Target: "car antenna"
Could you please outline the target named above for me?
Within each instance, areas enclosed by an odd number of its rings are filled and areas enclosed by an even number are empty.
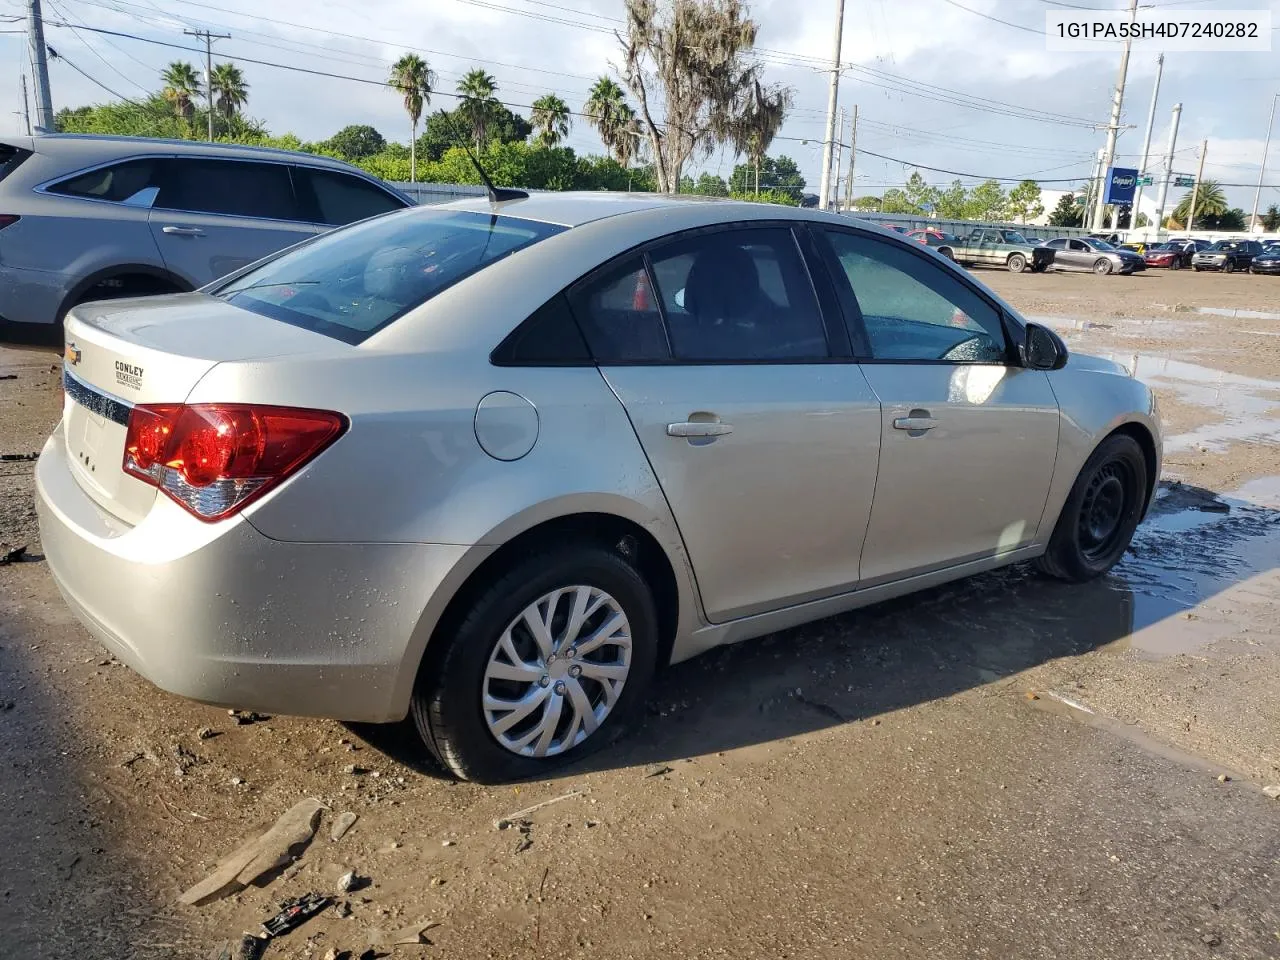
[[[469,147],[463,146],[463,149],[485,185],[490,203],[496,203],[513,200],[526,199],[530,196],[526,191],[510,188],[499,188],[494,185]]]

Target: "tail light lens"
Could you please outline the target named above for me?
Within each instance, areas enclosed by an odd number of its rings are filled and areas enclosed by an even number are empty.
[[[345,416],[329,411],[246,404],[145,404],[134,407],[128,421],[123,471],[158,488],[198,518],[211,522],[231,516],[287,478],[324,450],[348,428]]]

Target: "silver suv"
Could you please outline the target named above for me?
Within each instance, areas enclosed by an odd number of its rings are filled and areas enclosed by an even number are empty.
[[[408,197],[352,166],[324,157],[265,148],[108,136],[48,135],[0,138],[0,328],[10,324],[60,324],[69,308],[86,301],[193,290],[270,254],[330,228],[414,204]]]

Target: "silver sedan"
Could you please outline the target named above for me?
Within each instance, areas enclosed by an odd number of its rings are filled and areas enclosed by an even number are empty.
[[[490,782],[537,775],[603,744],[638,710],[656,668],[707,650],[1022,560],[1071,582],[1104,575],[1121,557],[1150,502],[1160,469],[1161,433],[1152,393],[1117,364],[1069,352],[1052,331],[1027,321],[964,271],[913,241],[854,219],[784,207],[632,195],[563,194],[470,201],[385,215],[303,243],[196,293],[78,306],[66,320],[65,415],[37,463],[38,508],[48,564],[73,611],[114,654],[165,690],[218,705],[362,721],[414,720],[429,751],[458,776]]]

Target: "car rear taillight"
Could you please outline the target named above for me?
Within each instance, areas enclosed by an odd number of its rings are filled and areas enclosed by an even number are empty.
[[[346,430],[349,422],[342,414],[327,411],[247,404],[144,404],[133,407],[128,420],[123,471],[156,487],[201,520],[216,521],[232,515],[289,477],[321,452]]]
[[[0,229],[3,229],[19,221],[20,215],[0,214]]]

